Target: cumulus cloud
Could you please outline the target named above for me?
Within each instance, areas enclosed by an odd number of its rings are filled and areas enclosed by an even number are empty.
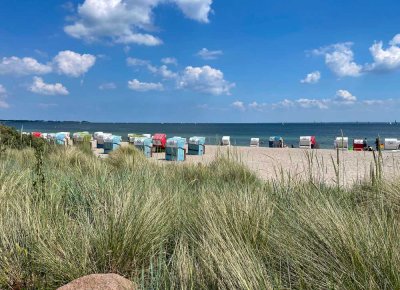
[[[44,95],[68,95],[69,93],[67,89],[60,83],[50,84],[45,83],[42,78],[38,77],[34,77],[33,79],[33,83],[28,87],[28,90],[34,93]]]
[[[321,109],[327,109],[328,107],[327,102],[326,100],[312,99],[305,98],[301,98],[297,100],[296,101],[296,102],[300,107],[305,108],[311,108],[315,107]]]
[[[357,77],[365,73],[389,71],[400,69],[400,34],[396,34],[389,43],[389,45],[386,49],[382,41],[375,42],[369,49],[374,62],[362,65],[358,64],[354,61],[354,54],[351,48],[353,44],[351,42],[339,43],[316,49],[311,52],[315,55],[323,55],[325,58],[325,63],[331,71],[340,77]]]
[[[390,46],[386,49],[383,47],[383,43],[382,41],[375,43],[370,47],[370,51],[373,58],[374,62],[366,67],[367,70],[372,71],[388,71],[395,70],[400,68],[400,34],[398,34],[389,42]]]
[[[128,87],[132,90],[143,92],[150,91],[154,90],[159,91],[163,90],[163,85],[160,83],[152,83],[140,82],[140,81],[136,79],[132,79],[134,80],[128,81]]]
[[[150,46],[160,45],[162,40],[148,32],[154,31],[154,19],[153,10],[162,3],[174,3],[183,13],[188,18],[205,23],[209,21],[208,16],[211,11],[212,0],[85,0],[83,4],[78,6],[77,15],[76,20],[71,24],[64,27],[66,33],[75,38],[82,39],[86,41],[95,41],[101,39],[108,39],[115,43],[129,44],[132,43]]]
[[[53,70],[51,64],[43,64],[39,63],[36,59],[29,57],[25,57],[21,58],[14,56],[10,57],[3,57],[0,63],[0,75],[14,75],[21,76],[25,75],[38,74],[40,75],[49,73]]]
[[[334,100],[341,103],[348,104],[353,104],[357,101],[357,97],[351,94],[349,91],[345,90],[339,90],[336,92],[336,96]]]
[[[245,111],[249,110],[256,111],[260,111],[260,112],[268,108],[270,106],[266,103],[259,103],[255,101],[252,102],[247,104],[242,101],[237,100],[230,105],[233,107],[241,111]]]
[[[177,65],[178,63],[176,58],[168,57],[164,58],[162,58],[161,61],[163,63],[166,65]]]
[[[6,102],[7,92],[6,88],[1,84],[0,85],[0,109],[6,109],[10,107],[8,103]]]
[[[213,68],[209,66],[197,67],[187,66],[181,76],[178,82],[178,88],[189,89],[205,93],[216,95],[220,95],[224,94],[229,95],[232,88],[235,87],[235,84],[229,82],[224,79],[224,75],[222,71]]]
[[[117,87],[115,83],[111,82],[107,83],[104,83],[99,86],[99,89],[102,90],[109,90],[116,89]]]
[[[95,56],[88,54],[81,54],[68,50],[59,52],[53,59],[51,62],[45,64],[39,63],[36,59],[29,57],[20,58],[15,56],[9,57],[3,57],[0,63],[0,75],[13,75],[17,76],[36,75],[44,75],[55,71],[59,73],[74,77],[77,77],[85,73],[95,64],[96,58]]]
[[[301,83],[312,84],[318,83],[321,77],[321,73],[319,71],[315,71],[308,74],[307,75],[304,79],[300,81]]]
[[[224,53],[220,50],[217,50],[211,51],[206,48],[203,48],[196,54],[205,60],[211,60],[216,59]]]
[[[244,111],[246,110],[245,105],[242,101],[236,101],[231,104],[232,106],[233,107],[239,110]]]
[[[254,101],[248,105],[249,109],[258,111],[262,111],[264,109],[268,106],[266,103],[263,103],[261,104],[255,101]]]
[[[67,51],[62,51],[58,53],[56,57],[54,57],[53,61],[56,69],[58,73],[73,77],[78,77],[86,73],[95,63],[96,57],[90,54],[80,54],[72,51],[66,50]]]
[[[170,0],[170,2],[175,2],[177,6],[181,9],[185,16],[191,19],[196,20],[200,22],[207,23],[209,22],[208,16],[211,11],[211,7],[213,0]]]
[[[323,55],[325,58],[325,62],[328,67],[333,72],[339,77],[345,77],[349,76],[354,77],[360,76],[362,74],[363,66],[358,64],[354,60],[354,54],[351,48],[354,43],[348,42],[344,43],[339,43],[314,50],[313,53],[316,55]]]
[[[391,41],[388,43],[392,46],[400,45],[400,34],[396,34],[398,35],[395,35]]]

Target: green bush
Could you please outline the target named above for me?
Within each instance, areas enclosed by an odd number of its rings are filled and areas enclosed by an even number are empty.
[[[41,138],[36,138],[30,135],[25,135],[13,128],[5,126],[0,124],[0,147],[5,148],[22,149],[28,147],[36,147],[45,146],[46,141]]]

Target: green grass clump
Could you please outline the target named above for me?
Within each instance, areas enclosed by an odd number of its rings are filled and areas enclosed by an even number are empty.
[[[38,162],[38,152],[29,148],[21,150],[9,149],[0,155],[0,289],[54,289],[78,277],[92,273],[115,272],[128,278],[144,289],[400,289],[400,181],[383,181],[346,188],[315,183],[311,177],[309,181],[263,182],[232,156],[222,156],[208,165],[193,164],[163,165],[145,159],[140,152],[131,147],[120,148],[104,160],[75,148],[62,148],[44,151]],[[35,182],[39,176],[42,180],[39,191]]]

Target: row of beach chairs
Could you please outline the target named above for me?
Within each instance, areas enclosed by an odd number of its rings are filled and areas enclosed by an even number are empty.
[[[186,158],[186,154],[191,155],[203,155],[205,152],[205,137],[194,136],[189,139],[178,137],[167,138],[167,134],[157,133],[153,135],[149,134],[128,134],[128,142],[143,152],[147,157],[151,156],[153,152],[165,152],[167,160],[181,160]],[[119,147],[122,141],[122,137],[111,133],[99,132],[95,132],[93,135],[86,131],[73,133],[72,135],[68,132],[49,133],[33,132],[24,134],[30,134],[34,137],[41,137],[55,144],[69,146],[69,145],[90,144],[91,148],[102,148],[106,154],[111,152]],[[334,148],[337,149],[358,151],[379,150],[400,150],[400,140],[395,138],[385,138],[383,144],[378,137],[373,147],[368,144],[367,139],[354,139],[351,144],[349,137],[337,137],[334,141]],[[315,149],[319,147],[315,136],[300,136],[299,141],[299,148],[308,149]],[[287,147],[282,136],[271,136],[268,140],[268,147],[273,148],[282,148]],[[226,146],[231,146],[231,140],[230,136],[223,136],[219,145]],[[260,147],[260,138],[250,138],[250,147]]]

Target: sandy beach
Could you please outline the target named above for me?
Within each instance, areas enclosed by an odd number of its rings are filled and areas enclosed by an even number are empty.
[[[261,147],[250,147],[232,146],[228,147],[208,145],[206,147],[206,154],[202,156],[192,156],[188,155],[186,161],[178,164],[193,163],[208,164],[217,158],[217,156],[228,155],[232,158],[242,163],[264,180],[272,180],[307,179],[313,176],[313,179],[319,182],[324,182],[328,184],[337,184],[337,168],[339,168],[339,179],[340,185],[347,186],[370,178],[371,170],[375,166],[373,152],[339,151],[339,166],[337,166],[337,151],[332,149],[327,149],[309,150],[294,148],[284,148],[280,149]],[[384,178],[389,179],[400,175],[400,151],[383,151],[382,154]],[[176,164],[176,162],[171,162],[165,161],[165,153],[154,153],[151,159],[152,160],[161,164]],[[107,157],[102,154],[102,149],[96,149],[95,153],[102,157]],[[130,146],[127,142],[123,142],[121,146]]]

